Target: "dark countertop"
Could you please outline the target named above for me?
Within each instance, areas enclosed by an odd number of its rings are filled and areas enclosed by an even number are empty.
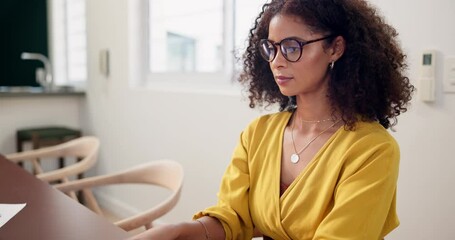
[[[0,97],[29,97],[52,96],[85,96],[85,91],[79,89],[75,89],[71,87],[60,86],[53,90],[46,90],[41,87],[31,87],[27,86],[13,87],[8,87],[0,86]]]

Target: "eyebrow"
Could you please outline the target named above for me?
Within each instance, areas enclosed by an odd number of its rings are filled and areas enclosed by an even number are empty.
[[[285,39],[294,39],[305,42],[309,40],[306,40],[300,37],[296,36],[290,36],[288,37],[282,38],[281,40],[277,41],[273,40],[269,38],[266,39],[268,40],[275,43],[278,42],[280,42],[284,40]]]

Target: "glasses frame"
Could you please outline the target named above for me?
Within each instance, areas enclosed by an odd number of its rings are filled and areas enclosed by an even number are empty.
[[[274,42],[268,39],[261,39],[259,42],[259,51],[262,57],[268,62],[272,62],[276,57],[278,53],[277,46],[280,46],[279,50],[280,48],[281,53],[286,60],[290,62],[296,62],[300,60],[302,55],[303,49],[304,46],[309,44],[337,36],[335,34],[331,34],[326,36],[312,40],[306,41],[302,41],[293,37],[287,38],[284,39],[279,42]],[[287,56],[287,54],[283,54],[284,52],[282,43],[285,41],[289,41],[287,40],[292,40],[297,42],[299,44],[300,50],[299,57],[294,61],[289,60]],[[271,43],[269,44],[273,46],[275,52],[273,58],[271,59],[266,59],[263,54],[262,45],[266,43]]]

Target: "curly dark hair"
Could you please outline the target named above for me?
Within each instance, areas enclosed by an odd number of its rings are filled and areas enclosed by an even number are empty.
[[[363,0],[274,0],[264,5],[249,34],[248,45],[246,51],[243,55],[243,71],[240,75],[239,81],[247,86],[249,93],[250,107],[267,106],[278,103],[281,111],[292,111],[295,107],[295,97],[289,97],[282,95],[275,81],[268,62],[261,57],[257,47],[260,40],[268,37],[269,23],[274,16],[279,14],[296,16],[302,19],[313,32],[337,34],[345,39],[346,47],[343,55],[336,63],[335,68],[330,71],[330,79],[328,89],[328,96],[333,112],[338,111],[347,129],[353,130],[359,117],[364,121],[377,121],[386,128],[396,125],[398,115],[406,110],[415,88],[404,74],[407,67],[405,62],[406,56],[402,51],[397,36],[397,31],[391,26],[378,14],[376,9]],[[335,38],[328,38],[325,43],[327,47]]]

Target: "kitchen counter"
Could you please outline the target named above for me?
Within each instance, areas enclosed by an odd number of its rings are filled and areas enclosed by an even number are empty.
[[[85,96],[85,91],[79,89],[75,89],[71,87],[63,86],[59,86],[52,90],[45,90],[44,88],[40,87],[18,86],[10,87],[0,86],[0,97],[28,97],[51,96]]]

